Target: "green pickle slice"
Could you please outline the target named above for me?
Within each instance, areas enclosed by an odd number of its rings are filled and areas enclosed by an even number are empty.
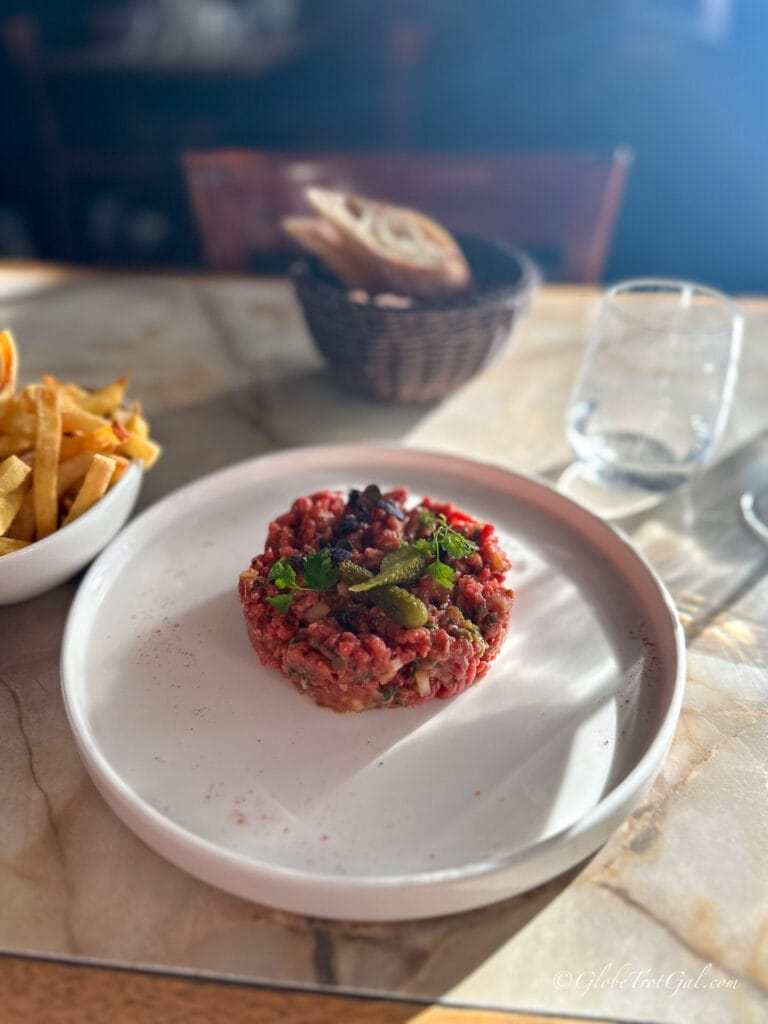
[[[426,558],[422,552],[412,545],[406,545],[385,555],[381,562],[379,571],[377,575],[350,587],[351,591],[356,593],[368,591],[377,587],[390,584],[414,584],[422,574],[426,565]]]
[[[400,625],[406,628],[418,628],[426,623],[428,616],[428,610],[424,602],[401,587],[391,583],[379,583],[363,588],[366,597]],[[361,593],[360,584],[369,583],[373,580],[378,580],[380,575],[375,577],[370,571],[348,559],[338,565],[339,577],[344,583],[351,584],[350,592]]]
[[[413,594],[396,585],[385,585],[367,592],[367,596],[390,617],[406,628],[418,628],[426,623],[428,616],[428,610],[425,604]]]

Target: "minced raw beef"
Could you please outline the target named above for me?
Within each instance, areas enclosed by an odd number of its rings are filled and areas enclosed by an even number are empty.
[[[407,490],[400,488],[382,494],[375,484],[362,491],[323,491],[296,499],[290,510],[270,523],[265,549],[240,576],[239,591],[250,639],[263,664],[279,669],[319,705],[339,711],[360,711],[376,707],[412,707],[433,698],[451,698],[484,676],[498,653],[508,628],[514,593],[503,584],[510,563],[499,546],[494,526],[478,521],[451,505],[426,498],[409,509]],[[368,589],[349,589],[362,580]]]

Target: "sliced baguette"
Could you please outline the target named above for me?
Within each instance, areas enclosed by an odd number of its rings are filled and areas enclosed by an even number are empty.
[[[379,282],[368,274],[365,267],[360,267],[348,251],[340,234],[333,225],[317,217],[290,216],[282,219],[282,227],[290,236],[304,248],[318,256],[350,289],[361,288],[367,290],[375,289]]]
[[[310,205],[335,232],[340,241],[333,243],[338,265],[339,243],[343,248],[345,262],[351,262],[355,276],[355,285],[372,291],[386,291],[428,301],[446,299],[466,291],[471,285],[471,272],[459,246],[450,234],[434,221],[417,211],[347,193],[312,187],[304,193]]]

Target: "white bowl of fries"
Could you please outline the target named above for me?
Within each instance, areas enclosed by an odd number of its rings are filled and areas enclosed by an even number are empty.
[[[0,558],[0,605],[14,603],[35,597],[64,582],[88,565],[93,559],[121,529],[130,515],[140,491],[144,468],[141,462],[136,461],[130,464],[116,485],[79,517],[42,539],[18,548]],[[0,508],[4,500],[0,496]]]
[[[123,406],[127,378],[121,378],[99,389],[87,390],[45,374],[41,382],[16,391],[18,357],[11,334],[0,332],[0,605],[26,600],[55,587],[85,567],[124,525],[137,500],[145,469],[159,458],[160,448],[149,436],[149,428],[137,403],[128,409]]]

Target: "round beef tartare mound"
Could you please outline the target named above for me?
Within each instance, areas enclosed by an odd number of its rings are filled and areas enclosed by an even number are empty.
[[[407,508],[408,492],[402,488],[383,493],[373,484],[360,491],[341,492],[323,491],[296,499],[290,510],[270,523],[264,551],[240,574],[239,591],[250,639],[263,664],[279,669],[319,705],[339,711],[360,711],[376,707],[412,707],[433,698],[448,698],[461,692],[486,674],[506,635],[514,593],[503,585],[509,564],[492,525],[477,521],[449,503],[436,502],[426,497],[415,507]]]

